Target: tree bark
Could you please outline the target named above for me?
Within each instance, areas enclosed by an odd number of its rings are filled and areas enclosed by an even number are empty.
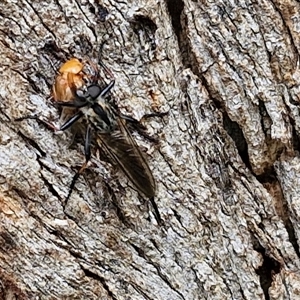
[[[299,104],[299,1],[267,1],[252,2],[234,1],[97,1],[5,1],[0,2],[0,64],[1,72],[0,95],[0,215],[0,259],[1,299],[264,299],[300,299],[299,247],[300,183],[299,131],[300,127]],[[90,166],[78,181],[69,200],[65,201],[75,171],[84,161],[83,141],[71,131],[55,134],[33,119],[15,120],[20,117],[37,115],[58,123],[60,112],[50,100],[51,88],[60,65],[72,57],[96,61],[100,46],[104,42],[102,58],[117,80],[111,96],[123,113],[143,122],[148,136],[156,138],[158,143],[134,131],[133,136],[147,157],[157,184],[156,197],[151,201],[139,195],[118,168],[100,157],[99,149],[94,147]],[[142,118],[147,114],[169,112],[165,117]]]

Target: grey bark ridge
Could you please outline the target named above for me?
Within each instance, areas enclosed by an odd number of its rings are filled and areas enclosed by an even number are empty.
[[[0,3],[0,243],[0,299],[154,299],[158,300],[225,299],[300,299],[299,248],[299,123],[299,3],[291,1],[234,2],[226,1],[90,1],[4,1]],[[62,134],[54,134],[33,119],[15,123],[16,118],[36,114],[59,123],[63,118],[50,100],[51,88],[59,66],[70,57],[96,59],[99,46],[104,40],[103,59],[115,75],[116,83],[111,96],[123,113],[139,120],[146,114],[157,112],[169,112],[165,118],[149,118],[143,121],[148,135],[160,139],[157,145],[135,132],[134,138],[146,154],[157,185],[157,193],[154,201],[163,223],[157,224],[154,209],[149,200],[138,195],[123,174],[101,156],[99,149],[93,148],[91,165],[77,183],[70,199],[64,208],[64,201],[75,170],[84,161],[83,144],[80,137],[71,130]]]

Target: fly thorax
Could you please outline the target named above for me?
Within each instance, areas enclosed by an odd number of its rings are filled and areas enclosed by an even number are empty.
[[[112,131],[116,126],[116,118],[114,114],[111,110],[109,106],[104,104],[105,103],[94,103],[93,105],[88,108],[82,110],[91,125],[100,133],[108,133]]]

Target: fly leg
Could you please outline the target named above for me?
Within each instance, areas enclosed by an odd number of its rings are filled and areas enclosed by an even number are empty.
[[[81,167],[76,173],[73,178],[70,186],[68,195],[65,201],[67,202],[70,197],[73,190],[75,186],[76,181],[86,168],[89,161],[90,161],[91,155],[91,127],[89,126],[87,126],[84,149],[85,151],[85,161]]]
[[[54,131],[63,131],[67,129],[83,116],[83,113],[79,110],[78,112],[71,117],[59,128],[50,122],[41,118],[36,114],[32,116],[28,116],[22,117],[15,119],[15,121],[22,121],[28,119],[33,119]],[[66,102],[60,101],[56,101],[55,103],[61,106],[66,107],[77,108],[81,108],[88,105],[87,99],[81,96],[77,95],[76,90],[76,86],[73,84],[70,85],[73,94],[74,96],[74,100]]]
[[[80,111],[71,117],[59,128],[52,123],[39,117],[38,115],[29,116],[21,117],[14,120],[17,121],[22,121],[28,119],[33,119],[45,126],[49,128],[53,131],[57,132],[58,131],[63,131],[69,128],[70,127],[83,116],[83,113]]]
[[[15,120],[16,121],[21,121],[27,119],[34,119],[38,122],[41,123],[52,130],[56,132],[59,131],[63,131],[69,128],[70,127],[83,116],[83,115],[82,111],[79,111],[71,117],[59,128],[57,127],[53,124],[49,122],[38,117],[37,115],[33,116],[22,117]],[[89,160],[90,160],[91,154],[90,148],[91,140],[90,128],[88,127],[86,135],[85,144],[85,155],[86,161],[75,175],[73,178],[69,191],[68,195],[65,201],[66,204],[68,200],[74,187],[76,181],[80,175],[86,167]]]
[[[21,117],[14,119],[14,121],[19,122],[24,120],[28,120],[32,119],[38,122],[43,124],[44,125],[48,125],[46,126],[51,127],[55,126],[53,125],[49,122],[42,119],[37,115],[39,114],[34,114],[36,115],[29,115]]]
[[[73,189],[77,180],[86,167],[91,156],[91,152],[90,148],[91,142],[91,131],[89,125],[87,128],[85,142],[85,157],[86,161],[85,162],[80,169],[75,175],[72,180],[67,197],[63,206],[65,207],[66,204],[71,195]],[[63,131],[69,128],[70,127],[83,116],[83,115],[82,111],[79,111],[71,117],[59,128],[58,128],[54,125],[46,121],[38,119],[38,120],[46,125],[51,129],[56,132],[59,131]]]

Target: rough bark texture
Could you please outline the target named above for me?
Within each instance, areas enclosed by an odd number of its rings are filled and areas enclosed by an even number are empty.
[[[300,6],[298,1],[194,1],[190,0],[162,1],[94,1],[90,0],[16,1],[2,0],[0,4],[0,67],[1,71],[0,94],[0,259],[1,299],[179,299],[300,299],[299,220],[300,209],[299,104],[299,84]],[[158,145],[134,132],[136,140],[147,156],[157,184],[157,194],[152,204],[137,194],[122,173],[105,161],[99,159],[98,151],[94,148],[91,166],[79,180],[69,201],[65,200],[75,170],[84,160],[82,140],[77,138],[72,144],[72,131],[56,135],[34,120],[14,121],[19,117],[36,114],[55,121],[59,120],[59,110],[50,102],[51,88],[59,66],[70,57],[96,59],[99,46],[104,40],[103,59],[115,76],[117,82],[112,94],[122,112],[137,119],[154,112],[169,112],[165,118],[149,118],[143,122],[149,135],[159,139]],[[156,204],[162,223],[157,223]]]

